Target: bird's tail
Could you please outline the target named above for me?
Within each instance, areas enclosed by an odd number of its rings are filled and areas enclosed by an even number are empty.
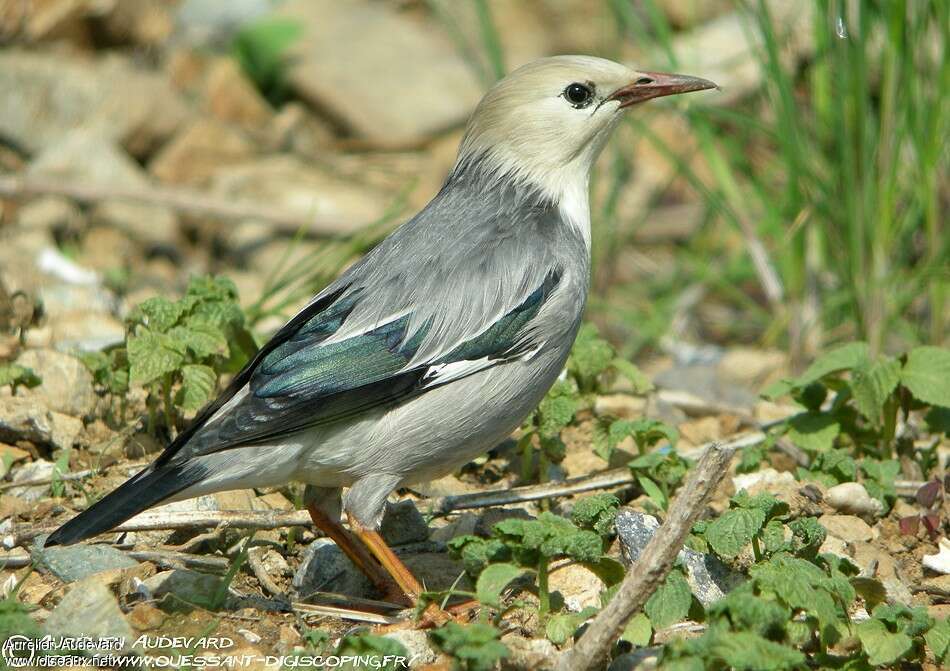
[[[137,514],[182,491],[202,478],[202,468],[165,465],[157,467],[153,464],[138,473],[112,492],[54,531],[45,542],[45,546],[72,544],[110,530]]]

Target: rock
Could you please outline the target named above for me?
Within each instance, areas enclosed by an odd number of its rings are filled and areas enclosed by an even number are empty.
[[[232,609],[239,605],[239,595],[230,588],[224,596],[224,603],[219,605],[216,601],[221,582],[219,577],[184,569],[176,569],[159,573],[142,581],[144,591],[161,600],[160,607],[167,612],[173,612],[191,609],[192,605],[213,610],[221,608]]]
[[[43,459],[39,459],[13,470],[12,481],[14,483],[27,481],[48,479],[52,477],[55,469],[54,463]],[[16,486],[9,488],[8,493],[27,502],[35,502],[47,496],[50,485],[45,485],[25,486]],[[2,412],[2,402],[0,402],[0,412]]]
[[[505,508],[493,507],[483,511],[479,517],[473,534],[485,537],[491,536],[494,525],[503,520],[511,518],[524,519],[529,520],[535,518],[523,508]]]
[[[219,58],[210,66],[205,85],[205,106],[208,112],[222,122],[235,124],[249,130],[259,132],[271,122],[274,112],[255,87],[247,78],[233,58]]]
[[[573,612],[578,612],[589,606],[600,608],[600,594],[605,588],[603,582],[591,571],[582,565],[570,563],[562,567],[556,567],[551,572],[549,578],[549,591],[559,591],[563,597],[567,609]]]
[[[231,0],[225,3],[206,0],[186,0],[178,7],[175,17],[175,41],[194,47],[206,48],[227,46],[241,27],[267,14],[278,4],[278,0]]]
[[[656,659],[658,655],[659,648],[652,647],[638,650],[632,652],[619,655],[613,659],[607,669],[607,671],[643,671],[647,669],[651,670],[656,668]]]
[[[28,502],[17,496],[9,494],[0,494],[0,520],[20,515],[26,513],[32,509]]]
[[[17,364],[32,369],[43,381],[34,388],[19,387],[18,394],[27,398],[36,398],[51,410],[77,417],[86,416],[94,410],[98,398],[93,389],[93,377],[84,364],[75,357],[53,350],[27,350],[16,359]]]
[[[82,430],[82,423],[79,419],[49,410],[34,400],[18,397],[8,398],[0,397],[0,440],[15,442],[19,440],[27,440],[37,443],[50,445],[62,449],[72,447],[77,441]]]
[[[107,570],[131,568],[137,566],[138,562],[111,546],[99,544],[79,544],[68,546],[57,546],[46,548],[34,548],[32,555],[36,561],[65,583],[69,583],[85,579],[94,574]]]
[[[380,533],[386,542],[391,546],[396,546],[416,542],[421,542],[427,540],[429,536],[429,528],[414,502],[410,500],[404,500],[393,503],[389,501],[380,528]]]
[[[798,483],[792,473],[788,472],[780,472],[773,468],[765,468],[751,473],[737,475],[733,477],[733,484],[736,491],[743,489],[750,493],[762,491],[770,491],[779,487],[791,485],[797,487]]]
[[[763,350],[739,347],[727,350],[718,363],[718,368],[721,375],[726,378],[749,386],[755,389],[760,389],[770,382],[787,373],[788,356],[783,352],[778,350]]]
[[[382,217],[391,204],[391,196],[377,189],[357,184],[353,180],[342,178],[323,169],[289,156],[273,156],[238,165],[223,166],[215,173],[211,188],[217,195],[254,203],[264,203],[290,214],[298,214],[301,219],[311,222],[309,232],[314,234],[349,233],[359,230]]]
[[[97,25],[108,37],[110,42],[125,44],[130,43],[152,48],[159,48],[169,39],[174,27],[173,18],[170,14],[170,5],[162,0],[139,0],[132,2],[112,2],[107,13],[99,18]]]
[[[149,165],[149,171],[161,181],[170,184],[184,184],[194,186],[204,186],[218,170],[249,160],[255,153],[252,143],[239,132],[212,119],[201,118],[184,128],[158,152]]]
[[[87,0],[48,0],[44,2],[26,3],[19,24],[22,39],[29,43],[51,40],[71,40],[81,45],[89,42],[89,34],[84,20],[90,12],[92,3]]]
[[[446,543],[458,536],[465,535],[474,534],[479,517],[475,513],[469,512],[463,512],[444,525],[433,529],[430,536],[431,540],[438,542]]]
[[[284,557],[274,549],[270,549],[265,552],[261,558],[261,563],[266,572],[270,575],[275,576],[287,576],[291,575],[293,571]]]
[[[143,187],[147,185],[147,180],[142,170],[128,154],[104,132],[86,128],[79,128],[62,134],[58,141],[37,154],[29,165],[28,174],[47,177],[80,179],[86,183],[116,187]]]
[[[292,586],[301,599],[306,599],[309,594],[318,591],[331,591],[337,594],[362,597],[375,593],[373,585],[345,555],[330,538],[317,538],[303,552],[300,564],[292,580]]]
[[[846,482],[834,486],[828,489],[824,496],[824,501],[838,512],[856,515],[860,517],[879,517],[883,512],[883,506],[879,500],[872,498],[862,484],[855,482]]]
[[[190,114],[187,106],[164,75],[136,68],[127,57],[114,54],[97,60],[75,55],[66,56],[53,52],[28,52],[16,49],[0,50],[0,89],[7,93],[0,98],[0,134],[31,154],[37,154],[60,144],[65,136],[77,130],[105,137],[119,143],[137,157],[144,156],[171,134]]]
[[[85,311],[72,311],[61,314],[51,320],[51,343],[55,348],[66,351],[97,351],[114,344],[123,342],[125,335],[125,325],[109,313],[87,310]]]
[[[922,563],[924,567],[930,570],[943,575],[950,574],[950,541],[946,538],[941,538],[938,545],[938,552],[933,555],[924,555],[922,559]]]
[[[831,515],[827,514],[821,516],[817,521],[826,528],[829,534],[850,543],[861,541],[869,541],[876,537],[876,531],[860,518],[852,515]]]
[[[159,609],[152,605],[147,603],[139,603],[134,606],[128,615],[128,621],[131,626],[139,631],[146,631],[156,629],[162,625],[166,618],[166,614]]]
[[[126,620],[112,592],[104,585],[92,579],[77,582],[51,613],[45,624],[45,632],[55,637],[64,636],[89,637],[93,639],[117,637],[123,640],[126,646],[130,646],[134,638],[133,630]]]
[[[409,659],[412,660],[413,666],[433,663],[437,660],[438,654],[429,643],[427,632],[417,629],[405,629],[391,632],[383,635],[382,637],[397,641],[406,649]]]
[[[384,145],[396,145],[418,141],[465,120],[481,96],[482,88],[472,71],[442,32],[413,21],[394,7],[362,0],[340,3],[329,0],[290,0],[281,5],[275,15],[297,21],[303,28],[303,35],[289,48],[290,64],[288,79],[298,95],[317,109],[323,110],[356,135]],[[339,53],[347,53],[347,59],[339,59]]]
[[[684,547],[678,554],[678,560],[685,566],[687,577],[692,593],[706,607],[718,600],[742,582],[742,576],[734,571],[713,555],[700,553]],[[656,518],[627,508],[622,508],[618,513],[615,525],[621,545],[622,557],[628,566],[635,562],[660,525]]]
[[[80,232],[83,227],[83,216],[78,207],[71,201],[65,198],[57,196],[42,196],[31,201],[20,207],[17,213],[17,223],[21,228],[44,231],[50,233],[66,233],[74,235]]]
[[[500,640],[509,649],[509,655],[501,660],[501,671],[555,671],[559,654],[556,648],[547,638],[527,638],[517,635],[507,635]]]
[[[752,406],[757,400],[756,394],[746,386],[724,378],[720,373],[716,365],[712,363],[696,363],[698,364],[677,365],[656,375],[653,380],[658,387],[672,390],[685,391],[710,403],[742,408]]]
[[[178,217],[168,208],[154,205],[125,201],[113,200],[100,203],[92,210],[91,217],[93,224],[111,227],[127,235],[131,238],[147,247],[156,247],[174,249],[178,240],[179,230]],[[122,259],[116,259],[116,263],[121,263]]]

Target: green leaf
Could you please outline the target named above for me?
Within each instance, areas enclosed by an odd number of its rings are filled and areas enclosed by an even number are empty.
[[[884,623],[877,619],[870,619],[858,624],[855,629],[867,655],[869,663],[876,666],[881,665],[889,665],[900,659],[911,649],[913,642],[910,637],[902,632],[890,632]]]
[[[638,482],[648,497],[656,503],[661,509],[665,510],[668,504],[668,500],[662,491],[655,482],[648,477],[642,475],[637,478]]]
[[[669,626],[686,618],[691,604],[692,596],[688,582],[680,571],[674,570],[669,573],[663,583],[651,596],[644,606],[644,611],[655,629],[661,629]]]
[[[614,368],[631,383],[634,394],[641,395],[648,393],[654,389],[654,385],[647,375],[643,373],[640,369],[628,360],[617,357],[612,360],[611,365]]]
[[[139,327],[134,335],[129,337],[127,343],[127,350],[130,366],[130,381],[136,384],[145,385],[179,369],[184,361],[184,346],[176,340],[163,333],[158,333],[144,327]]]
[[[908,355],[907,360],[901,372],[901,382],[912,394],[915,398],[928,404],[937,406],[950,407],[950,350],[933,346],[923,346],[913,349]]]
[[[500,596],[502,592],[509,583],[524,573],[524,569],[508,563],[491,564],[483,569],[476,582],[476,597],[481,603],[495,607],[500,607]]]
[[[140,323],[155,332],[165,332],[175,325],[184,312],[184,305],[180,302],[174,302],[164,297],[156,296],[144,300],[131,311],[127,319],[130,324]]]
[[[731,632],[717,631],[710,634],[710,641],[707,647],[707,660],[722,660],[725,666],[736,671],[781,671],[799,668],[804,666],[806,658],[804,654],[787,646],[771,641],[751,632]],[[713,665],[709,668],[720,668],[719,665]]]
[[[403,644],[396,639],[366,633],[344,636],[336,650],[336,655],[367,656],[379,657],[396,656],[407,657],[409,653]],[[389,670],[399,668],[394,665],[380,668]]]
[[[197,320],[188,320],[187,325],[174,327],[169,331],[169,335],[178,340],[199,359],[203,359],[213,356],[220,356],[227,357],[229,353],[228,341],[225,335],[219,327],[211,323]]]
[[[924,635],[924,639],[934,656],[937,662],[945,667],[950,663],[950,620],[938,620]]]
[[[210,401],[216,388],[217,376],[213,369],[204,365],[186,365],[181,369],[182,379],[181,386],[176,397],[176,402],[184,411],[189,412],[197,411]]]
[[[466,571],[471,576],[478,576],[488,563],[504,561],[510,558],[510,550],[497,538],[487,539],[472,535],[461,535],[450,540],[447,545],[450,556],[461,560]]]
[[[15,389],[17,386],[21,385],[32,388],[39,385],[42,381],[31,368],[22,366],[17,364],[0,364],[0,386],[10,385]]]
[[[788,422],[789,429],[788,437],[794,444],[803,449],[813,451],[829,450],[833,447],[835,438],[841,433],[841,427],[838,421],[831,415],[825,413],[805,412],[791,417]]]
[[[604,537],[611,532],[620,504],[619,500],[615,495],[608,493],[600,493],[581,498],[576,501],[571,512],[571,521],[581,529],[590,529]]]
[[[863,342],[854,342],[835,348],[822,355],[812,363],[804,373],[795,380],[795,386],[804,387],[834,372],[853,369],[868,359],[869,353],[868,345]]]
[[[603,556],[593,561],[585,561],[581,562],[582,565],[596,575],[608,588],[618,584],[622,581],[626,573],[625,567],[618,561],[607,556]]]
[[[898,385],[901,373],[901,366],[898,360],[889,357],[874,362],[867,360],[859,364],[852,370],[851,383],[852,391],[857,409],[868,419],[877,423],[880,418],[881,411],[885,402]]]
[[[650,644],[653,631],[649,618],[642,612],[633,616],[628,622],[621,635],[620,640],[625,641],[636,647],[644,647]]]
[[[579,330],[573,346],[568,364],[568,368],[582,380],[589,381],[606,371],[615,357],[614,349],[608,342],[600,337],[596,327],[589,323],[584,323]]]
[[[559,436],[561,430],[571,422],[577,409],[576,393],[570,383],[561,381],[555,384],[538,406],[538,433],[543,437],[551,438]]]
[[[449,623],[429,633],[430,639],[438,649],[455,659],[461,668],[471,671],[491,671],[501,659],[510,655],[507,647],[498,640],[499,636],[498,630],[487,624],[477,623],[464,626],[454,622]]]
[[[782,549],[785,545],[785,525],[777,519],[773,519],[766,524],[762,531],[762,539],[765,552],[772,555]]]
[[[571,613],[558,613],[551,617],[547,622],[545,626],[545,634],[548,639],[557,646],[561,646],[572,638],[579,625],[577,614]]]
[[[720,517],[708,524],[704,535],[711,548],[722,558],[734,558],[751,542],[753,537],[761,530],[766,520],[766,515],[762,510],[740,508],[726,511]]]

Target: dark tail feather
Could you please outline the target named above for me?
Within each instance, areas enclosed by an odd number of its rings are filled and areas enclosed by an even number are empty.
[[[153,464],[137,474],[106,496],[53,532],[45,542],[45,546],[66,545],[78,542],[108,531],[141,512],[185,489],[201,479],[203,473],[201,467],[162,466],[155,470]]]

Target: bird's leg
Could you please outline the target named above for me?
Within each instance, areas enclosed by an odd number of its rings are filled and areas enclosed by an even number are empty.
[[[385,600],[411,605],[415,603],[416,597],[409,598],[402,586],[374,557],[363,543],[352,533],[343,526],[339,520],[335,519],[317,507],[316,503],[312,502],[306,505],[315,526],[325,533],[370,580],[383,595]]]
[[[378,532],[362,526],[351,514],[349,518],[350,525],[359,539],[400,588],[407,599],[413,603],[417,602],[424,589],[408,568],[385,542]]]
[[[403,591],[406,598],[416,604],[424,589],[412,573],[387,544],[378,532],[362,526],[351,514],[349,522],[355,533]],[[470,601],[459,605],[458,609],[452,608],[443,611],[436,603],[431,603],[422,614],[418,627],[440,626],[453,619],[468,620],[467,614],[474,608]],[[392,628],[400,628],[400,625],[393,625]]]

